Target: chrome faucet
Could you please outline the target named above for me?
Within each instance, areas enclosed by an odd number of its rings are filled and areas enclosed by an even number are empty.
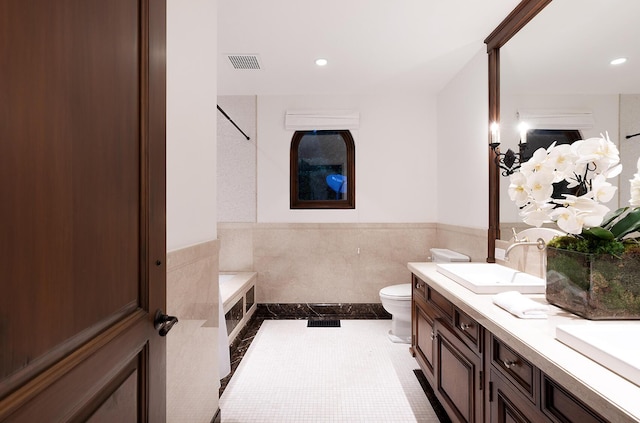
[[[518,235],[515,228],[513,226],[511,229],[513,236],[514,243],[515,242],[528,242],[528,238],[525,236],[524,238],[520,239],[519,240]]]
[[[542,251],[546,248],[546,244],[544,240],[545,239],[539,238],[535,242],[531,241],[519,241],[515,242],[509,246],[505,252],[504,257],[504,261],[509,261],[509,254],[511,250],[519,246],[527,246],[536,245],[538,249],[538,250]]]

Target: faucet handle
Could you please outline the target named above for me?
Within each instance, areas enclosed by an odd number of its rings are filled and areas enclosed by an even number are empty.
[[[511,229],[512,230],[513,238],[514,242],[518,243],[523,242],[529,242],[529,240],[527,236],[521,239],[519,238],[518,237],[516,230],[513,226]]]

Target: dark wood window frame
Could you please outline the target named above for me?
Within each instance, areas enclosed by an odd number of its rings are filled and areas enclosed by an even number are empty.
[[[292,137],[290,155],[290,209],[355,209],[355,144],[352,136],[349,130],[336,130],[322,131],[296,131]],[[299,189],[298,178],[298,148],[301,141],[304,136],[313,133],[335,133],[341,136],[345,143],[347,168],[345,173],[347,177],[347,185],[346,198],[338,200],[300,200],[298,194]]]

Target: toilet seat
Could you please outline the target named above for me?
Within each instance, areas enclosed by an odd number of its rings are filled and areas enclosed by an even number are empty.
[[[385,287],[380,290],[379,294],[381,298],[385,298],[393,300],[411,300],[411,286],[410,282],[405,284],[401,284],[389,286]]]

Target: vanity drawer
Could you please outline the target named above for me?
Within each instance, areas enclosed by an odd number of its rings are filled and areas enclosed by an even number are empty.
[[[561,386],[544,374],[542,376],[542,411],[554,422],[566,422],[593,423],[604,423],[608,421],[602,417],[592,409],[574,396]]]
[[[415,296],[417,296],[423,300],[427,299],[426,298],[427,284],[415,275],[412,275],[413,285],[413,291]]]
[[[479,352],[482,344],[481,339],[481,329],[479,324],[472,318],[457,308],[454,308],[454,325],[456,334],[463,339],[468,346]]]
[[[450,325],[453,321],[454,308],[453,304],[447,299],[432,288],[427,285],[427,289],[426,296],[427,304],[437,313],[432,317],[437,318],[447,321]]]
[[[492,364],[496,369],[516,386],[524,395],[534,403],[536,403],[536,396],[538,381],[538,369],[527,360],[495,336],[491,335],[491,360]]]

